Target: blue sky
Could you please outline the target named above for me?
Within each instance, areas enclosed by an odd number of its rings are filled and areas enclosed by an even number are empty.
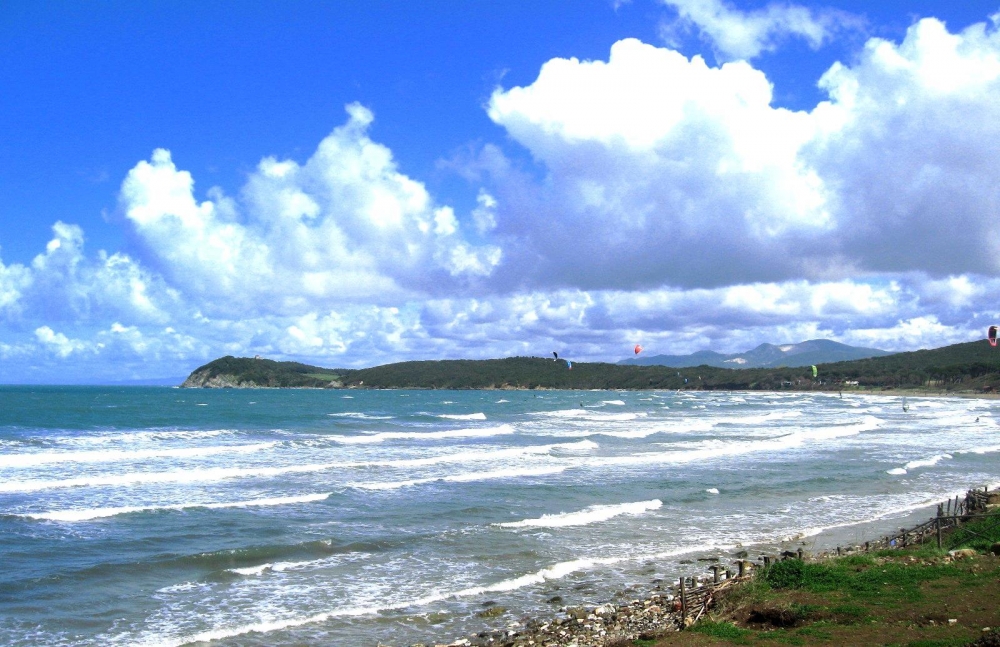
[[[709,0],[582,0],[575,2],[392,2],[284,3],[102,2],[85,5],[8,1],[0,11],[0,383],[85,382],[182,376],[219,355],[261,355],[331,366],[365,366],[410,359],[560,354],[579,360],[617,361],[637,342],[651,353],[746,350],[762,342],[787,343],[818,337],[893,350],[933,347],[980,338],[997,313],[1000,187],[1000,40],[997,2],[780,3]]]

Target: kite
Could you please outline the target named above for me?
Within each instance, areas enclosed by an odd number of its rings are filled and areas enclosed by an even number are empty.
[[[818,370],[816,366],[815,365],[811,365],[812,375],[814,378],[817,377],[818,373]]]
[[[554,361],[558,361],[559,357],[557,352],[553,351]]]
[[[991,346],[996,347],[997,345],[997,339],[998,329],[1000,329],[997,325],[991,325],[988,329],[988,340]]]
[[[638,355],[643,349],[642,345],[636,344],[634,348],[634,354]]]

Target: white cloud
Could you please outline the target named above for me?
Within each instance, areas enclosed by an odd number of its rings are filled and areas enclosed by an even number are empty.
[[[940,275],[970,272],[991,275],[1000,273],[1000,234],[996,225],[1000,204],[995,170],[1000,164],[1000,150],[994,145],[1000,136],[1000,34],[982,23],[953,35],[937,20],[925,19],[912,26],[901,44],[872,38],[853,67],[837,64],[820,81],[833,100],[816,108],[813,115],[841,126],[824,132],[803,156],[836,192],[836,235],[829,242],[857,265],[872,271],[926,271]]]
[[[125,214],[146,243],[150,260],[163,270],[174,285],[200,297],[206,310],[221,299],[225,308],[245,312],[305,312],[324,300],[385,302],[426,290],[461,289],[465,280],[490,274],[501,259],[499,247],[470,244],[463,238],[460,222],[450,207],[435,204],[423,184],[400,173],[389,149],[366,136],[373,114],[358,104],[348,106],[349,120],[321,142],[313,156],[302,165],[290,160],[264,159],[251,175],[238,201],[211,190],[212,200],[196,202],[191,174],[177,169],[167,151],[156,150],[151,161],[137,164],[122,186],[121,198]]]
[[[505,170],[496,174],[497,233],[519,238],[518,256],[510,265],[539,284],[629,288],[665,284],[705,285],[773,279],[802,273],[807,262],[798,250],[813,240],[826,236],[832,224],[826,184],[800,156],[801,149],[815,139],[820,124],[807,113],[772,108],[770,84],[762,73],[745,63],[730,63],[714,69],[698,57],[689,60],[677,52],[626,39],[613,45],[608,62],[555,59],[545,64],[533,85],[493,92],[488,115],[544,165],[548,175],[539,187]]]
[[[47,326],[41,326],[35,330],[35,336],[42,345],[60,357],[65,358],[74,353],[83,351],[88,349],[88,345],[80,340],[70,339],[63,333],[57,333]]]
[[[1000,162],[1000,35],[981,24],[952,35],[937,20],[916,23],[901,43],[873,39],[852,63],[834,65],[821,81],[831,99],[806,112],[774,108],[768,78],[745,61],[711,67],[704,60],[627,39],[614,45],[607,61],[556,59],[545,64],[534,84],[494,92],[488,115],[533,156],[538,168],[522,169],[496,145],[486,144],[465,172],[480,188],[473,211],[465,214],[435,200],[422,183],[400,172],[391,150],[367,136],[373,115],[358,104],[305,162],[264,158],[234,197],[212,188],[196,200],[194,180],[164,149],[134,167],[121,187],[122,212],[145,247],[140,254],[86,253],[83,229],[58,221],[47,247],[28,264],[0,264],[0,380],[36,369],[57,379],[70,373],[101,379],[182,374],[221,354],[260,355],[332,366],[359,366],[414,359],[562,354],[580,361],[621,359],[637,341],[653,354],[746,350],[762,342],[786,343],[821,337],[894,351],[980,338],[987,325],[1000,321],[1000,236],[995,231],[1000,209],[995,170]]]
[[[492,176],[497,236],[518,242],[504,250],[508,261],[497,277],[516,285],[627,289],[674,285],[693,287],[804,279],[826,281],[870,273],[924,271],[941,276],[971,273],[993,276],[1000,272],[1000,200],[994,171],[1000,163],[1000,31],[981,23],[952,35],[939,20],[925,19],[912,26],[901,44],[872,38],[853,65],[835,64],[819,81],[831,98],[807,112],[773,108],[768,78],[743,61],[712,68],[699,58],[629,40],[614,44],[607,61],[550,60],[531,85],[494,91],[488,108],[490,117],[530,152],[546,174],[542,182],[518,171],[493,148],[484,148],[478,164]]]
[[[860,29],[863,25],[861,19],[836,9],[814,9],[794,4],[772,2],[762,8],[751,11],[743,11],[722,0],[660,0],[663,4],[674,9],[678,15],[677,20],[662,25],[661,34],[670,43],[676,45],[679,35],[693,28],[710,43],[722,59],[752,59],[764,52],[774,51],[780,43],[790,38],[803,39],[812,49],[818,49],[844,31]]]

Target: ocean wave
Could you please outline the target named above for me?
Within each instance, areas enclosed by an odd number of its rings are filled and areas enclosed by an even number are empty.
[[[105,450],[38,452],[32,453],[0,455],[0,468],[24,468],[53,463],[108,462],[124,462],[163,458],[194,458],[225,453],[250,453],[272,448],[278,443],[274,442],[265,442],[249,445],[223,445],[203,447],[172,448],[137,450]]]
[[[350,487],[366,490],[392,490],[439,482],[473,482],[485,480],[512,479],[559,474],[565,471],[569,466],[540,466],[542,467],[507,468],[490,471],[479,471],[457,474],[436,476],[388,482],[352,483]]]
[[[371,444],[380,443],[389,440],[432,440],[485,437],[510,434],[514,433],[515,429],[510,425],[505,424],[500,426],[481,428],[469,428],[431,432],[385,432],[372,434],[352,436],[337,435],[327,436],[330,440],[343,444]]]
[[[947,454],[940,454],[927,459],[910,461],[903,467],[908,470],[936,465],[939,462],[944,459],[951,459],[953,455]]]
[[[716,424],[737,424],[741,425],[760,424],[777,420],[789,419],[801,417],[803,413],[799,411],[779,411],[756,415],[723,416],[710,418]]]
[[[299,570],[307,568],[312,568],[334,562],[340,561],[341,555],[333,558],[325,558],[314,560],[291,562],[269,562],[256,566],[225,569],[233,573],[246,576],[260,576],[270,572],[281,572]]]
[[[385,420],[394,419],[396,416],[386,415],[380,415],[368,414],[361,412],[340,412],[336,413],[329,413],[328,416],[333,417],[338,417],[359,419],[366,420]]]
[[[231,502],[196,502],[177,504],[98,508],[73,510],[52,511],[41,513],[26,513],[19,516],[40,520],[67,522],[80,522],[126,514],[141,512],[178,511],[196,508],[214,509],[258,507],[276,506],[319,501],[327,499],[332,493],[327,493],[280,497]]]
[[[329,621],[339,617],[355,617],[373,615],[387,611],[424,607],[449,599],[475,597],[490,593],[503,593],[563,578],[574,573],[627,562],[660,560],[704,549],[727,548],[723,546],[701,545],[697,547],[685,547],[674,550],[625,556],[582,558],[560,562],[527,574],[487,584],[449,591],[440,591],[412,599],[367,606],[345,606],[305,616],[264,619],[251,623],[217,628],[181,636],[166,637],[161,634],[127,638],[129,644],[138,647],[179,647],[193,643],[219,641],[253,633],[266,634]]]
[[[479,413],[467,414],[438,414],[437,417],[445,419],[458,420],[486,420],[486,415],[480,411]]]
[[[421,458],[367,461],[339,462],[281,466],[277,467],[224,467],[175,470],[164,472],[136,472],[120,474],[98,474],[66,479],[8,480],[0,482],[0,492],[24,492],[77,487],[118,487],[146,484],[211,482],[229,479],[253,477],[268,477],[324,471],[334,469],[361,469],[373,467],[418,467],[460,462],[494,461],[504,459],[561,452],[589,451],[597,447],[596,443],[586,440],[573,443],[562,443],[510,448],[491,451],[466,451]]]
[[[577,408],[577,409],[558,410],[542,412],[533,412],[529,414],[533,416],[550,417],[591,422],[624,422],[646,417],[649,415],[643,412],[637,413],[606,413],[590,410]]]
[[[954,453],[961,454],[971,453],[980,455],[988,453],[992,453],[1000,451],[1000,445],[992,445],[983,447],[966,449],[962,450],[955,451]]]
[[[56,435],[46,438],[60,445],[92,445],[123,444],[129,445],[152,442],[171,441],[195,441],[227,435],[235,435],[239,433],[236,429],[147,429],[130,431],[96,431],[85,436],[77,435],[62,436]]]
[[[752,441],[721,441],[715,440],[698,443],[696,447],[677,450],[636,454],[625,456],[601,457],[590,459],[589,464],[605,466],[670,463],[678,464],[765,451],[781,451],[800,447],[811,441],[822,441],[842,437],[855,435],[877,428],[882,422],[872,416],[867,416],[862,420],[853,424],[803,430],[768,439]]]
[[[613,505],[595,505],[576,512],[545,515],[539,518],[493,524],[498,527],[505,528],[554,528],[586,525],[606,521],[620,515],[638,515],[661,507],[662,503],[658,498],[653,500]]]

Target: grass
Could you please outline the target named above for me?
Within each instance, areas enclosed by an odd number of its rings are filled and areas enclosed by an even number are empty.
[[[303,374],[308,377],[320,380],[326,380],[331,381],[340,379],[340,375],[333,373],[321,373],[317,372],[315,373],[311,373]]]
[[[984,628],[999,629],[1000,621],[1000,558],[982,551],[1000,540],[1000,515],[996,514],[951,532],[942,550],[929,545],[814,561],[787,560],[775,563],[761,576],[729,591],[714,610],[688,631],[666,635],[654,647],[742,645],[883,645],[897,647],[957,647],[967,645],[984,634]],[[978,548],[981,553],[972,558],[952,559],[946,551],[966,547]]]
[[[752,644],[752,639],[754,632],[746,629],[742,629],[729,622],[720,622],[707,620],[695,625],[691,631],[708,636],[723,639],[738,645],[747,645]]]

